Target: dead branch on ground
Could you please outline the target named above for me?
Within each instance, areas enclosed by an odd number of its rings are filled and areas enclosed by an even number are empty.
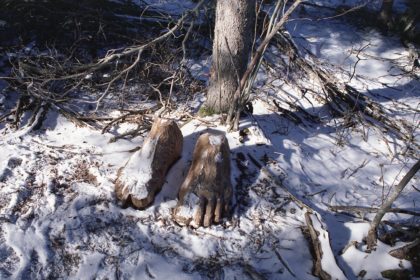
[[[392,256],[399,259],[407,259],[407,258],[413,250],[413,249],[417,250],[418,253],[420,249],[420,238],[417,238],[417,239],[410,243],[401,247],[392,250],[388,253]]]
[[[353,206],[334,206],[328,205],[329,209],[335,212],[347,212],[361,214],[373,213],[377,213],[380,209],[381,208],[373,207]],[[405,214],[415,216],[420,216],[420,212],[418,212],[406,209],[396,208],[389,208],[391,209],[387,209],[387,213],[394,213]]]
[[[300,51],[290,35],[284,32],[277,32],[272,43],[278,47],[282,54],[287,54],[287,59],[279,55],[277,62],[290,72],[287,78],[287,83],[301,92],[313,95],[316,100],[322,100],[328,107],[333,116],[345,118],[349,116],[356,123],[366,123],[378,128],[383,132],[387,132],[395,135],[400,139],[412,144],[413,148],[420,148],[420,147],[413,139],[413,134],[415,130],[412,126],[402,120],[392,118],[390,112],[379,103],[375,101],[366,94],[361,92],[347,83],[345,83],[336,77],[333,67],[326,62],[321,61],[311,53],[305,50]],[[266,63],[274,67],[273,63],[266,59]],[[314,85],[314,88],[310,88],[307,84]],[[355,76],[352,72],[350,75]]]
[[[312,252],[314,259],[313,274],[323,280],[329,280],[331,279],[331,275],[324,271],[322,267],[322,262],[321,264],[323,254],[322,247],[320,241],[319,242],[318,237],[320,233],[315,230],[311,217],[311,213],[310,212],[306,212],[305,214],[305,218],[309,235],[310,239],[311,246]]]
[[[12,111],[0,117],[0,121],[9,120],[11,115],[15,116],[13,126],[18,129],[22,112],[38,108],[40,103],[53,105],[44,108],[58,108],[64,116],[81,125],[96,122],[107,121],[98,115],[96,111],[110,92],[120,92],[122,86],[122,102],[125,102],[124,92],[127,82],[144,77],[148,82],[144,87],[156,89],[163,92],[169,89],[168,100],[164,102],[166,106],[171,106],[170,101],[174,91],[180,89],[193,89],[200,90],[201,85],[196,83],[186,67],[179,67],[174,71],[169,67],[177,61],[176,55],[180,50],[166,52],[163,50],[172,48],[168,43],[169,39],[177,40],[178,32],[182,29],[188,28],[187,34],[179,34],[184,37],[182,52],[186,53],[185,45],[195,21],[187,22],[196,16],[207,1],[202,0],[193,9],[186,12],[178,19],[174,21],[172,16],[163,14],[146,7],[138,19],[142,21],[142,25],[151,26],[154,33],[159,32],[159,37],[143,39],[143,43],[133,38],[137,43],[126,48],[108,50],[105,56],[92,63],[86,63],[89,59],[75,56],[77,47],[84,38],[77,35],[75,41],[66,55],[67,49],[61,50],[51,48],[46,52],[20,55],[10,61],[12,68],[11,75],[5,78],[9,83],[12,90],[22,93],[17,105]],[[98,32],[103,32],[103,26],[111,26],[106,31],[111,32],[117,23],[116,32],[123,27],[130,29],[130,19],[115,19],[115,15],[107,18],[106,24],[101,22]],[[74,103],[82,103],[90,106],[94,105],[96,109],[94,114],[89,116],[83,115],[75,107]],[[91,7],[76,5],[74,18],[80,17],[87,22],[91,22],[89,13],[85,18],[84,12]],[[105,124],[104,130],[108,130],[110,125],[118,125],[125,117],[118,117]],[[25,13],[32,4],[27,2],[22,8],[13,6],[19,13]],[[45,4],[36,8],[48,10],[49,6]],[[74,5],[69,1],[63,1],[62,5]],[[63,9],[61,17],[68,17],[67,13]],[[166,31],[162,35],[161,30],[166,27]],[[122,3],[118,8],[126,8]],[[161,103],[163,94],[159,93]],[[147,57],[141,57],[147,51]],[[104,88],[103,92],[97,88]],[[127,13],[132,11],[127,8]],[[87,90],[88,94],[82,95]],[[36,115],[34,110],[31,115]],[[148,94],[153,93],[151,89]]]

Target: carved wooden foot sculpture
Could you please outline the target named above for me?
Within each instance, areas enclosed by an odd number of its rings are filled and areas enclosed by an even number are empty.
[[[160,191],[165,180],[165,177],[169,169],[181,156],[183,144],[183,137],[181,132],[176,123],[171,120],[166,120],[158,118],[153,124],[151,130],[142,147],[142,149],[134,153],[128,161],[125,166],[118,171],[115,187],[117,197],[125,203],[130,204],[139,209],[143,209],[148,206],[153,202],[156,193]]]
[[[228,213],[232,194],[232,187],[230,179],[230,151],[227,139],[224,135],[214,135],[206,133],[199,137],[193,153],[193,160],[187,176],[180,189],[178,203],[174,211],[173,216],[176,222],[181,225],[189,225],[196,228],[202,226],[207,227],[214,223],[219,223],[224,215]]]

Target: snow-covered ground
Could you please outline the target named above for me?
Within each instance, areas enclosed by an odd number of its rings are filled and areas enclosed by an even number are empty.
[[[413,164],[415,158],[407,156],[407,144],[388,135],[385,139],[373,126],[359,125],[354,128],[343,128],[338,125],[340,121],[326,116],[317,100],[301,101],[301,95],[281,81],[264,74],[258,77],[257,98],[253,101],[254,119],[242,119],[240,126],[251,131],[262,129],[266,143],[261,145],[261,138],[253,132],[242,140],[237,132],[227,134],[232,154],[232,181],[234,188],[234,213],[232,219],[208,228],[191,229],[179,226],[172,221],[171,214],[177,200],[177,191],[187,171],[195,141],[201,133],[211,130],[226,131],[216,117],[208,117],[206,122],[196,119],[187,122],[179,121],[184,138],[183,156],[170,171],[165,185],[152,206],[142,211],[122,207],[115,198],[114,182],[118,168],[125,164],[133,148],[141,146],[143,139],[108,141],[115,135],[86,127],[79,127],[52,110],[40,130],[27,133],[28,126],[14,132],[1,123],[0,133],[0,278],[21,279],[65,278],[84,279],[316,279],[312,274],[313,260],[307,240],[304,234],[306,209],[292,201],[284,187],[316,211],[311,217],[315,227],[321,234],[319,238],[324,252],[322,268],[336,279],[379,279],[383,270],[411,268],[411,263],[391,257],[388,252],[394,248],[380,242],[376,251],[366,254],[362,240],[370,226],[365,219],[373,216],[352,217],[330,211],[327,205],[378,207]],[[394,37],[385,37],[376,31],[358,29],[339,19],[321,21],[293,21],[287,26],[298,43],[325,61],[342,70],[341,75],[345,82],[359,58],[351,84],[363,92],[369,91],[398,118],[402,118],[412,125],[419,125],[420,83],[418,79],[402,76],[398,68],[409,64],[409,52]],[[271,99],[281,100],[286,95],[320,116],[321,124],[296,125],[284,118],[273,107]],[[392,206],[419,211],[420,191],[418,174]],[[403,214],[386,214],[385,219],[419,224],[419,220]],[[207,71],[209,60],[193,63],[196,75],[203,76],[200,70]],[[254,163],[253,159],[263,164],[276,181]],[[190,106],[196,107],[203,99],[198,94]],[[1,103],[7,105],[7,96],[0,93]],[[417,126],[414,142],[420,143],[419,130]],[[419,157],[419,151],[414,151],[414,157]]]

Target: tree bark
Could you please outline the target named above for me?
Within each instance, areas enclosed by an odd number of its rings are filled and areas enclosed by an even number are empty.
[[[213,57],[209,87],[207,95],[207,101],[205,105],[210,111],[218,113],[223,112],[227,112],[232,104],[234,94],[239,85],[239,82],[246,69],[251,50],[254,31],[255,13],[255,0],[217,0],[215,31],[213,46]]]
[[[395,188],[393,192],[383,204],[378,211],[371,223],[366,240],[367,244],[367,248],[369,251],[375,248],[377,240],[377,228],[383,217],[390,209],[393,203],[400,194],[404,188],[420,168],[420,160],[418,160],[416,164],[412,167]]]
[[[392,9],[394,0],[383,0],[379,15],[379,20],[384,24],[388,26],[389,25],[392,18]]]
[[[221,222],[223,216],[229,215],[230,204],[232,195],[230,156],[230,149],[227,139],[224,134],[215,134],[205,133],[200,136],[194,149],[192,161],[189,171],[179,191],[179,198],[173,217],[178,224],[184,226],[191,226],[197,228],[201,226],[207,227],[215,223]]]

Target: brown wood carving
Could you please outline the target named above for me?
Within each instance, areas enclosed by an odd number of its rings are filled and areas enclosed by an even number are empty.
[[[174,220],[181,225],[189,225],[196,228],[202,226],[207,227],[214,223],[219,223],[224,215],[228,213],[232,194],[232,187],[230,179],[230,150],[228,142],[226,138],[223,134],[217,135],[206,133],[199,137],[193,153],[193,160],[187,176],[180,189],[178,202],[173,214]]]
[[[117,198],[127,204],[139,209],[143,209],[148,206],[153,202],[156,193],[160,191],[165,180],[165,177],[169,169],[181,156],[183,144],[183,137],[181,132],[177,125],[174,121],[157,118],[153,124],[150,132],[141,149],[133,154],[127,162],[125,166],[118,171],[115,187]]]

